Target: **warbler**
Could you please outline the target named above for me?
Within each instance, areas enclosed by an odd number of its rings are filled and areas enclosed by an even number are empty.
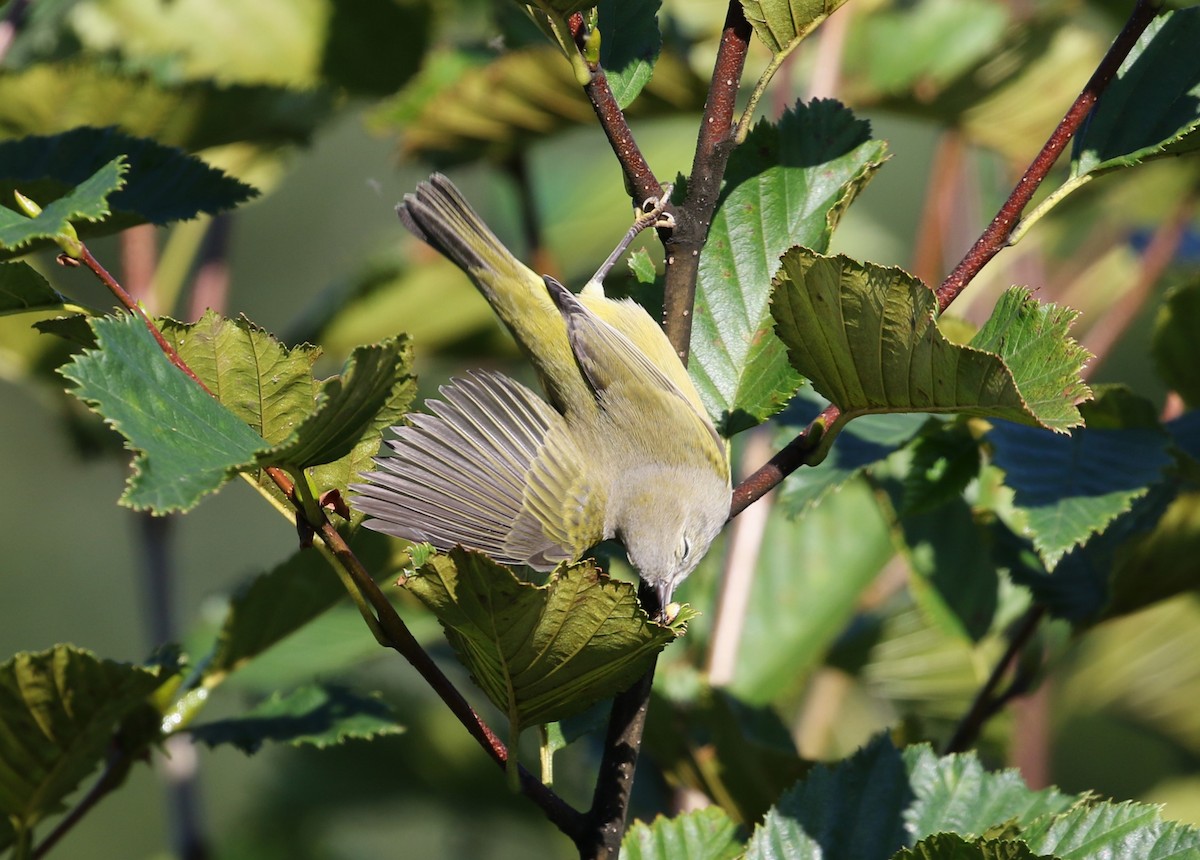
[[[547,571],[611,537],[621,542],[642,579],[654,589],[664,611],[679,583],[692,572],[727,519],[732,494],[726,446],[716,432],[689,377],[660,327],[638,303],[605,297],[601,280],[645,219],[639,222],[578,297],[551,277],[540,277],[510,254],[447,178],[435,173],[396,207],[402,224],[465,271],[525,352],[540,378],[547,400],[510,378],[497,373],[472,372],[440,388],[441,399],[427,401],[429,414],[413,414],[408,425],[397,427],[362,484],[354,484],[353,507],[369,516],[366,527],[445,550],[457,545],[481,551],[497,561]]]

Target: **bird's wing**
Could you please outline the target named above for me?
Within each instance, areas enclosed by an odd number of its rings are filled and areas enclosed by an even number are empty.
[[[594,391],[599,395],[613,385],[641,384],[648,390],[665,397],[673,405],[668,408],[671,412],[683,411],[706,431],[716,449],[724,451],[723,443],[699,402],[699,395],[690,396],[635,344],[627,335],[592,312],[578,298],[555,279],[544,275],[543,280],[566,322],[568,339],[581,371]]]
[[[586,486],[580,453],[570,436],[563,418],[524,386],[499,374],[473,373],[439,389],[444,399],[427,402],[432,414],[413,416],[411,425],[395,428],[396,437],[376,459],[377,469],[364,475],[368,483],[354,484],[352,506],[372,517],[365,526],[409,540],[429,542],[442,551],[460,545],[484,552],[497,561],[548,570],[562,560],[572,560],[601,538],[604,525],[602,494]],[[586,500],[581,511],[577,499]]]

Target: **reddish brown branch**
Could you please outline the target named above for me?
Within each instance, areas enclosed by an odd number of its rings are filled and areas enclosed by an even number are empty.
[[[1142,33],[1161,9],[1161,0],[1139,0],[1126,24],[1077,98],[1019,181],[988,227],[937,290],[939,309],[944,310],[996,254],[1004,248],[1021,215],[1050,170],[1114,76]]]
[[[383,643],[405,657],[494,761],[504,767],[508,758],[508,750],[419,644],[378,586],[338,531],[320,512],[321,522],[311,524],[372,606],[385,639]],[[540,807],[551,822],[573,839],[577,839],[583,827],[583,816],[522,767],[520,777],[522,792]],[[89,268],[126,308],[140,317],[163,351],[175,365],[211,395],[211,390],[202,382],[165,339],[154,323],[141,309],[128,293],[104,268],[84,245],[80,259]],[[276,467],[268,467],[265,471],[303,518],[304,509],[297,499],[294,483],[286,472]]]

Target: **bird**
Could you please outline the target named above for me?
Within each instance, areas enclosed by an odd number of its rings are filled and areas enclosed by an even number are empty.
[[[593,545],[611,538],[621,543],[642,580],[652,588],[664,616],[677,586],[695,569],[728,518],[731,496],[729,455],[685,369],[659,325],[636,301],[606,297],[602,280],[634,234],[663,212],[661,203],[640,220],[578,296],[550,276],[541,277],[517,259],[497,238],[447,177],[435,173],[396,207],[402,225],[464,270],[527,356],[541,382],[545,398],[510,377],[495,372],[471,371],[441,387],[424,414],[410,414],[407,424],[395,428],[362,483],[353,484],[351,506],[367,515],[366,527],[444,551],[459,546],[479,551],[499,562],[548,572],[561,563],[578,561]]]

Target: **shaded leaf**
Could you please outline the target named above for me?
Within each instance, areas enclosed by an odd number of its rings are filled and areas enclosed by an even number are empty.
[[[905,849],[896,854],[894,860],[1055,860],[1047,855],[1036,855],[1024,841],[986,839],[968,840],[956,834],[942,833],[928,837],[909,849]]]
[[[1200,124],[1200,53],[1190,49],[1200,41],[1200,8],[1192,7],[1160,15],[1149,24],[1109,85],[1105,88],[1082,129],[1073,142],[1071,178],[1134,165],[1153,158],[1180,154],[1200,147],[1200,136],[1195,133]]]
[[[350,455],[364,438],[377,450],[379,441],[377,416],[396,399],[398,389],[408,392],[407,404],[415,381],[408,372],[412,349],[402,334],[380,343],[356,348],[344,366],[341,374],[325,382],[316,396],[315,406],[284,443],[261,453],[258,458],[261,465],[282,465],[299,468],[328,464]]]
[[[15,827],[26,832],[47,816],[63,809],[63,801],[104,759],[120,724],[145,707],[147,699],[175,669],[173,660],[158,666],[145,667],[99,659],[92,653],[66,645],[58,645],[44,652],[22,652],[0,665],[0,815]],[[136,745],[127,752],[133,754],[152,737],[128,736],[125,741]],[[5,847],[4,837],[14,838],[16,831],[0,832],[0,851]]]
[[[1169,437],[1147,409],[1148,403],[1117,388],[1104,391],[1097,402],[1080,407],[1088,425],[1066,436],[1006,422],[998,422],[987,435],[996,465],[1005,472],[1005,483],[1015,491],[1014,504],[1025,514],[1026,531],[1048,569],[1052,570],[1066,551],[1101,531],[1164,478],[1163,471],[1170,464]]]
[[[761,422],[784,406],[803,380],[787,364],[785,349],[773,332],[769,303],[772,276],[778,271],[780,256],[795,244],[824,250],[842,214],[886,158],[886,143],[870,139],[870,125],[833,100],[819,100],[787,110],[777,124],[761,120],[730,156],[721,199],[700,258],[689,370],[705,405],[721,433],[727,437]]]
[[[680,635],[690,613],[685,611],[668,627],[651,622],[639,604],[633,585],[609,579],[588,563],[559,568],[548,585],[540,587],[518,580],[511,571],[479,554],[457,548],[446,555],[435,555],[406,577],[403,585],[438,616],[455,651],[489,699],[509,717],[515,732],[532,725],[563,719],[625,689],[644,672],[656,653]]]
[[[24,312],[61,310],[67,305],[68,300],[51,287],[39,273],[26,263],[0,263],[0,314],[19,313]]]
[[[241,716],[211,722],[190,727],[188,731],[194,738],[212,747],[230,743],[248,754],[253,754],[265,743],[285,743],[291,746],[312,746],[326,748],[354,739],[368,740],[377,737],[402,733],[405,729],[396,722],[396,715],[378,694],[364,696],[339,686],[308,685],[285,693],[277,692]]]
[[[52,241],[73,235],[72,221],[101,221],[110,214],[108,199],[110,194],[122,185],[127,166],[122,157],[118,156],[97,170],[66,195],[43,205],[41,201],[34,200],[43,210],[35,217],[29,217],[0,205],[0,251],[17,251],[40,239]]]
[[[662,48],[662,38],[656,17],[662,0],[601,0],[597,6],[599,31],[601,35],[600,60],[617,103],[623,109],[631,104],[650,80]]]
[[[31,134],[53,135],[80,126],[117,126],[124,132],[190,151],[247,141],[267,147],[307,142],[315,126],[329,117],[335,104],[332,94],[325,89],[302,91],[270,86],[221,86],[209,80],[192,83],[165,84],[146,73],[122,73],[99,61],[95,63],[44,63],[20,71],[0,74],[0,135],[11,138]]]
[[[128,167],[122,186],[107,198],[111,214],[99,225],[76,224],[81,236],[107,235],[141,223],[164,224],[228,210],[257,195],[257,191],[195,157],[148,139],[130,136],[114,128],[76,128],[54,136],[28,136],[17,140],[0,142],[0,199],[10,200],[14,187],[44,206],[100,170],[115,157],[122,156]]]
[[[126,438],[128,446],[138,453],[121,503],[136,509],[148,509],[159,514],[190,509],[206,494],[217,489],[237,471],[254,461],[255,454],[263,445],[263,438],[186,376],[167,359],[141,321],[127,315],[94,319],[91,324],[97,339],[97,348],[83,351],[59,372],[76,386],[71,390]]]
[[[846,0],[740,0],[744,12],[756,34],[774,55],[787,54],[809,33]]]
[[[1200,588],[1200,566],[1194,563],[1200,556],[1200,493],[1191,490],[1178,494],[1163,510],[1156,506],[1161,515],[1144,534],[1136,535],[1118,550],[1108,582],[1109,598],[1103,614],[1107,618],[1134,612],[1159,601]]]
[[[435,52],[411,84],[373,113],[371,123],[376,130],[392,130],[402,134],[400,149],[403,157],[428,159],[441,168],[482,158],[501,161],[528,148],[533,142],[571,127],[594,124],[596,116],[559,49],[547,45],[509,51],[499,57],[481,53]],[[669,52],[658,57],[653,76],[626,113],[630,118],[700,110],[707,90],[683,59]]]
[[[1200,340],[1195,335],[1200,329],[1200,277],[1174,288],[1168,293],[1157,313],[1151,349],[1159,375],[1171,388],[1178,392],[1188,406],[1194,409],[1200,407]]]
[[[811,379],[815,389],[843,411],[826,436],[826,447],[840,426],[860,415],[884,412],[955,412],[1020,421],[1062,431],[1081,422],[1074,400],[1089,393],[1077,376],[1086,353],[1065,335],[1073,313],[1034,301],[1025,290],[1013,289],[1004,294],[990,318],[968,346],[953,345],[936,327],[934,293],[902,270],[859,263],[843,256],[827,257],[796,247],[785,255],[772,302],[777,332],[786,344],[793,367]]]
[[[801,516],[832,492],[873,464],[879,463],[893,454],[917,434],[931,419],[927,415],[908,413],[869,415],[849,425],[835,440],[828,456],[816,466],[799,469],[785,478],[780,491],[780,502],[793,516]],[[789,439],[799,428],[787,426],[793,423],[803,426],[819,415],[826,403],[807,387],[799,392],[780,420]]]
[[[317,552],[300,549],[274,568],[252,579],[234,594],[213,650],[204,667],[204,676],[212,681],[239,668],[302,627],[346,597],[346,590],[325,557]],[[351,548],[362,563],[377,578],[393,575],[408,561],[407,553],[398,549],[399,544],[373,532],[358,530],[350,540]]]
[[[916,439],[912,447],[913,458],[903,485],[903,493],[899,505],[900,513],[906,516],[928,512],[958,496],[978,474],[981,464],[980,442],[965,424],[960,422],[941,422],[928,425]]]
[[[668,819],[660,815],[650,824],[637,820],[629,827],[621,843],[620,860],[732,860],[740,856],[742,844],[737,836],[735,824],[720,807],[712,806]]]

